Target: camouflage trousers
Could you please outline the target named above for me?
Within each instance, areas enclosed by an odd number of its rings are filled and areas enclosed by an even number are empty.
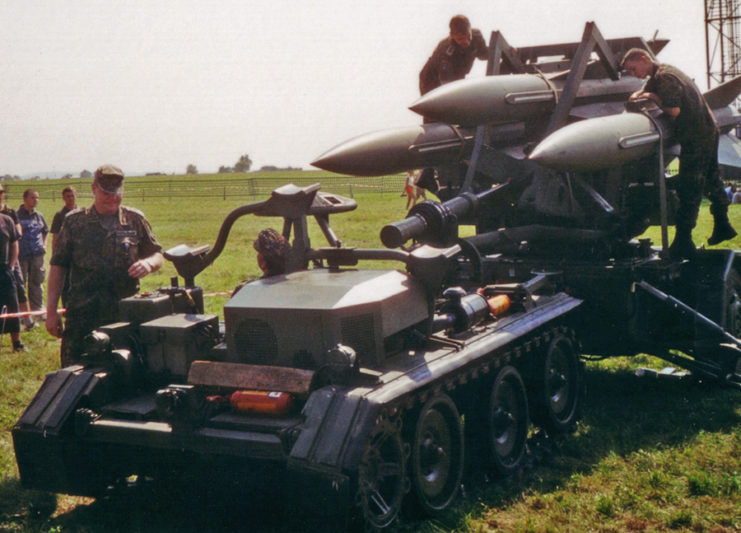
[[[679,207],[676,214],[676,226],[678,231],[690,231],[695,227],[703,194],[707,195],[711,202],[710,210],[713,215],[724,215],[727,211],[729,202],[719,175],[717,161],[717,142],[711,145],[703,145],[695,147],[690,145],[682,146],[682,152],[679,159],[679,170],[677,192],[679,200]]]

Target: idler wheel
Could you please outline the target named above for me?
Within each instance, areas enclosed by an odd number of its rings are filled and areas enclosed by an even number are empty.
[[[386,419],[381,419],[374,428],[359,465],[358,474],[358,504],[366,525],[373,529],[383,529],[392,525],[399,515],[405,495],[409,489],[409,482],[406,469],[406,464],[409,453],[401,438],[400,423],[394,423]]]
[[[427,401],[421,409],[417,418],[411,451],[411,459],[410,464],[412,487],[418,505],[425,513],[433,515],[446,509],[455,499],[458,493],[463,472],[463,431],[460,414],[451,398],[444,394],[440,394]]]
[[[501,474],[508,474],[519,468],[525,455],[529,423],[528,404],[526,391],[521,377],[517,369],[511,366],[505,366],[498,373],[491,390],[488,421],[489,437],[489,445],[493,465]]]

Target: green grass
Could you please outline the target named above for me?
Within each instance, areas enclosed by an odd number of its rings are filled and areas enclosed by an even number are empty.
[[[414,525],[415,530],[438,531],[685,531],[731,532],[741,530],[741,394],[692,381],[667,383],[635,378],[632,372],[636,366],[664,367],[662,362],[644,355],[631,358],[616,358],[588,365],[586,410],[576,433],[561,443],[558,452],[547,456],[515,478],[488,482],[481,480],[466,486],[466,496],[457,508],[438,520]],[[57,368],[59,343],[39,327],[22,336],[31,349],[26,353],[11,353],[6,336],[0,349],[0,531],[71,532],[194,530],[178,518],[184,511],[173,504],[152,526],[127,520],[132,508],[115,515],[87,499],[21,490],[9,430],[39,386],[45,374]],[[163,246],[213,244],[225,214],[252,198],[166,199],[133,196],[124,202],[145,212]],[[247,217],[236,222],[224,253],[197,280],[207,294],[232,289],[239,281],[259,275],[251,243],[260,228],[270,225],[280,228],[278,220]],[[380,226],[405,217],[405,199],[394,193],[355,194],[360,207],[354,212],[333,216],[330,221],[339,238],[349,246],[378,247]],[[145,291],[167,284],[175,272],[169,263],[158,273],[143,280]],[[699,244],[710,234],[713,225],[704,203],[694,240]],[[49,220],[61,204],[43,196],[39,208]],[[209,296],[206,300],[208,312],[220,313],[225,297]],[[731,220],[741,229],[741,206],[731,206]],[[318,246],[325,242],[319,231],[311,230],[312,245]],[[741,237],[721,246],[741,248]],[[647,234],[658,242],[658,228],[651,228]]]

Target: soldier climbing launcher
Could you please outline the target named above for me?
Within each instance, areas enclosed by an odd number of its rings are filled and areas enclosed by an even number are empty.
[[[387,249],[359,249],[343,246],[329,224],[329,216],[357,208],[353,200],[319,191],[319,186],[279,188],[265,201],[248,204],[227,215],[213,249],[180,245],[165,253],[186,283],[121,301],[122,322],[103,327],[90,337],[83,364],[51,373],[12,431],[23,486],[45,490],[96,496],[126,477],[161,478],[188,462],[231,464],[248,476],[265,464],[286,483],[306,480],[313,489],[299,494],[342,517],[356,517],[377,530],[394,525],[405,506],[433,515],[447,509],[456,498],[467,460],[503,475],[521,467],[531,424],[549,434],[568,433],[579,419],[584,398],[581,351],[597,357],[651,352],[707,377],[737,387],[740,379],[741,285],[736,251],[702,249],[692,261],[673,261],[662,256],[647,240],[633,241],[657,215],[655,154],[611,168],[587,173],[566,173],[545,168],[526,158],[522,148],[548,132],[536,124],[524,124],[508,141],[501,124],[454,138],[455,147],[420,143],[401,164],[442,153],[442,192],[447,201],[418,203],[404,220],[386,225],[380,236]],[[282,234],[292,242],[288,273],[247,283],[225,306],[223,330],[214,316],[203,314],[202,296],[194,278],[222,252],[234,221],[245,215],[283,217]],[[351,150],[334,150],[323,162],[357,157],[361,174],[384,159],[364,160],[354,143]],[[548,46],[549,55],[563,53],[560,69],[588,53],[577,44]],[[307,226],[313,216],[329,246],[312,249]],[[522,47],[509,63],[534,65],[537,49]],[[397,261],[400,269],[365,269],[362,263],[377,259]],[[631,40],[618,40],[599,48],[607,60]],[[463,223],[476,225],[477,235],[459,239],[458,228]],[[425,131],[457,132],[459,126],[425,125]],[[383,135],[374,139],[370,152],[384,155]],[[409,137],[393,136],[385,148],[394,151]],[[608,83],[606,75],[587,65],[584,71]],[[562,90],[573,92],[576,76]],[[588,46],[597,29],[590,27]]]

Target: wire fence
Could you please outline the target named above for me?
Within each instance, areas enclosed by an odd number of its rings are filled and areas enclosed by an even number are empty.
[[[306,176],[294,173],[283,175],[278,173],[269,176],[229,175],[202,176],[195,175],[185,176],[132,177],[125,180],[125,194],[127,198],[140,200],[168,198],[220,198],[224,200],[235,197],[252,201],[264,199],[276,188],[289,183],[299,186],[305,186],[320,182],[322,186],[321,190],[351,197],[359,193],[385,193],[402,191],[405,183],[405,175],[394,175],[373,177],[323,176],[310,173]],[[92,179],[78,178],[54,180],[37,180],[18,182],[3,182],[9,195],[20,200],[25,189],[35,189],[42,199],[61,200],[62,190],[67,186],[75,186],[78,199],[92,198],[90,186]]]

